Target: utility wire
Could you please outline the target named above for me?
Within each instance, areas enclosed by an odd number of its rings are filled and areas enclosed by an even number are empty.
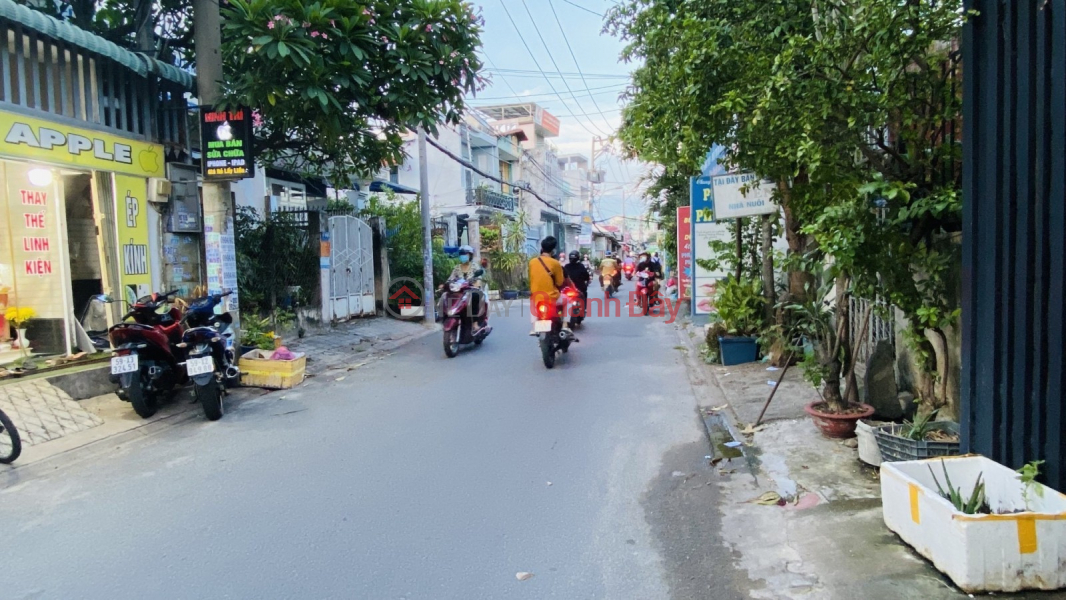
[[[547,0],[562,35],[566,46],[573,60],[577,70],[585,87],[589,87],[588,83],[584,76],[574,52],[554,6],[553,0]],[[589,95],[596,110],[602,118],[607,119],[602,108],[598,104],[594,96]]]
[[[550,50],[537,24],[536,20],[529,9],[528,4],[525,0],[521,1],[530,19],[536,33],[547,53],[551,62],[558,72],[562,72]],[[562,81],[577,106],[580,107],[580,103],[570,86],[568,81],[564,78]],[[591,117],[588,121],[601,135],[610,135],[606,132],[601,129],[601,128]],[[589,86],[585,83],[586,88]],[[606,119],[605,115],[603,118]]]
[[[565,212],[544,199],[538,194],[528,187],[520,187],[511,182],[504,181],[503,179],[489,174],[483,171],[471,163],[457,156],[452,152],[444,147],[431,137],[426,136],[428,143],[436,148],[454,161],[483,177],[494,181],[528,193],[547,206],[562,215],[578,217],[582,215]]]
[[[603,18],[605,15],[601,13],[595,11],[578,4],[570,0],[561,0],[564,2],[571,5],[584,11]]]
[[[506,4],[506,0],[500,0],[500,3],[523,45],[527,51],[540,73],[556,95],[563,101],[565,106],[565,100],[543,70],[514,20]],[[574,120],[591,135],[598,135],[589,129],[579,120]]]
[[[575,72],[568,72],[503,68],[493,68],[485,70],[518,76],[541,77],[579,78],[581,75]],[[585,73],[584,76],[591,79],[615,79],[630,80],[630,75],[613,74],[605,73]]]

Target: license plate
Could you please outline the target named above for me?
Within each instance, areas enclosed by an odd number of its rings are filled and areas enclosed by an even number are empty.
[[[215,368],[213,357],[207,356],[209,357],[192,358],[188,359],[186,363],[187,374],[190,376],[194,376],[214,372]]]
[[[550,332],[552,328],[552,320],[538,320],[535,324],[535,332],[539,333],[543,333]]]
[[[134,354],[124,356],[116,356],[111,359],[111,374],[121,374],[139,371],[138,355]]]

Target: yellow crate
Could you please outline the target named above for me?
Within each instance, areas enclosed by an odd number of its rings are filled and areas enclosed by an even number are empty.
[[[241,356],[239,364],[242,373],[241,380],[242,385],[272,389],[286,389],[294,387],[305,379],[306,360],[304,353],[295,353],[295,360],[269,360],[271,352],[255,349]]]

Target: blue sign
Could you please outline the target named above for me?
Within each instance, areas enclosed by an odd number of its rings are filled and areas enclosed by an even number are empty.
[[[702,167],[702,175],[709,177],[726,174],[727,170],[722,163],[726,150],[723,146],[713,144],[711,148],[706,155],[704,163]]]
[[[690,204],[692,212],[692,223],[709,223],[714,222],[714,208],[712,180],[710,176],[705,175],[698,177],[690,177]]]

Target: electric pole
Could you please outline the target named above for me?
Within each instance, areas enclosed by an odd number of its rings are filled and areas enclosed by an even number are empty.
[[[430,323],[435,320],[434,315],[435,307],[433,269],[431,217],[426,133],[424,129],[419,128],[418,133],[421,209],[423,236],[423,296],[423,315],[426,322]]]
[[[200,108],[216,104],[220,98],[223,73],[221,51],[221,19],[217,0],[193,0],[194,42],[196,55],[197,91]],[[231,199],[229,181],[205,181],[202,185],[205,242],[209,233],[236,235],[231,229]],[[237,302],[227,302],[229,310],[234,318],[233,328],[239,331],[239,318]],[[219,259],[217,266],[221,279],[236,279],[236,274],[224,273],[226,262]],[[202,160],[206,160],[206,148],[202,148]]]

